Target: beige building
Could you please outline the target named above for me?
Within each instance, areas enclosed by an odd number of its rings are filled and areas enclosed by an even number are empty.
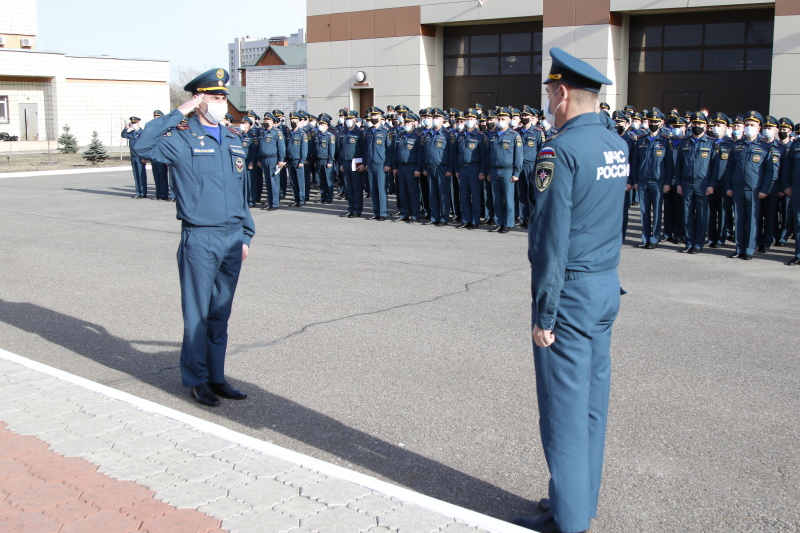
[[[156,108],[169,112],[169,62],[156,60],[121,59],[104,56],[71,56],[58,52],[40,51],[35,44],[38,31],[36,0],[0,0],[0,131],[19,137],[20,141],[53,141],[58,139],[64,125],[69,125],[80,145],[86,145],[91,139],[92,132],[96,130],[106,147],[118,147],[125,142],[119,132],[132,114],[148,120]],[[6,142],[0,150],[12,150],[14,143]]]
[[[549,48],[560,47],[592,64],[615,82],[600,94],[614,109],[630,103],[639,108],[657,106],[663,109],[695,110],[704,107],[733,114],[751,109],[800,121],[800,0],[339,0],[307,0],[308,100],[309,110],[316,113],[348,107],[362,111],[370,105],[405,104],[414,109],[430,106],[465,108],[479,102],[485,105],[541,106],[543,90],[540,84],[550,70]]]

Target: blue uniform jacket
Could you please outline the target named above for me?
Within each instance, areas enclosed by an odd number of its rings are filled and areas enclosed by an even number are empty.
[[[395,161],[392,168],[398,168],[403,164],[414,164],[414,171],[422,171],[419,161],[419,153],[422,145],[421,138],[422,136],[420,130],[413,130],[410,132],[403,132],[396,137],[395,148],[394,152],[395,156]]]
[[[793,195],[800,191],[800,139],[792,142],[787,149],[785,157],[785,166],[781,176],[781,181],[780,190],[784,191],[793,187]]]
[[[259,145],[259,158],[262,159],[268,157],[276,157],[278,162],[285,161],[286,157],[286,141],[281,128],[277,127],[273,127],[269,130],[263,129]]]
[[[308,138],[306,132],[300,129],[294,131],[290,131],[286,139],[287,146],[286,151],[287,161],[291,160],[298,163],[306,163],[308,156]]]
[[[658,182],[659,186],[672,185],[674,163],[672,154],[673,148],[670,136],[662,130],[653,137],[649,135],[638,138],[630,155],[631,183],[645,185],[650,182]]]
[[[363,146],[362,133],[360,129],[354,127],[352,130],[345,129],[337,138],[338,145],[336,151],[336,155],[341,165],[344,161],[349,161],[362,157]]]
[[[535,163],[539,151],[544,140],[543,132],[533,127],[526,129],[521,127],[516,130],[519,133],[523,143],[524,164],[531,164]]]
[[[369,165],[390,166],[391,161],[387,157],[391,152],[391,140],[389,130],[382,126],[377,128],[373,127],[367,127],[363,134],[363,165]]]
[[[620,259],[621,233],[625,188],[629,170],[627,144],[620,136],[607,130],[601,123],[598,115],[592,112],[575,117],[562,126],[558,133],[544,142],[531,180],[535,197],[532,207],[528,252],[532,267],[531,278],[533,315],[539,328],[550,330],[554,328],[563,286],[567,272],[589,274],[609,271],[616,268]]]
[[[488,174],[494,176],[494,169],[511,169],[512,176],[519,176],[523,166],[524,157],[522,141],[520,135],[509,127],[508,129],[491,134],[488,138]]]
[[[188,120],[188,124],[181,125],[183,114],[177,110],[149,122],[137,142],[137,151],[144,159],[170,164],[176,198],[177,218],[187,224],[204,227],[224,227],[234,224],[241,224],[243,228],[243,243],[249,245],[255,232],[254,224],[247,204],[245,162],[246,154],[241,144],[241,136],[228,128],[220,127],[221,143],[209,135],[196,116]]]
[[[768,191],[770,194],[784,191],[780,189],[780,185],[783,181],[783,175],[786,165],[788,150],[788,146],[783,144],[776,138],[770,143],[768,143],[772,150],[773,172],[773,180]]]
[[[726,170],[725,178],[726,190],[738,190],[753,191],[766,194],[769,192],[774,176],[774,166],[772,160],[772,151],[769,145],[757,139],[751,142],[743,138],[734,142]]]
[[[484,174],[488,174],[488,141],[486,135],[476,128],[474,131],[465,131],[459,134],[457,140],[457,146],[456,171],[458,172],[461,167],[465,167],[472,164],[478,164],[480,167],[479,173]]]
[[[336,146],[336,135],[329,131],[324,133],[318,132],[314,137],[314,152],[316,160],[320,161],[321,164],[333,164],[335,160]]]
[[[259,138],[256,133],[252,129],[244,134],[240,134],[241,137],[242,147],[247,155],[245,162],[249,165],[249,164],[257,162],[258,156],[258,152]]]
[[[138,156],[135,150],[135,146],[143,130],[142,129],[127,131],[127,128],[124,128],[120,137],[128,139],[129,143],[129,147],[130,151],[133,156]]]
[[[689,189],[704,192],[709,186],[714,187],[713,170],[713,160],[716,156],[716,148],[714,140],[704,134],[701,138],[697,139],[692,136],[682,139],[677,147],[674,172],[676,185],[680,185],[684,189]]]
[[[423,169],[432,166],[446,166],[445,172],[454,172],[456,153],[456,139],[455,135],[442,129],[438,130],[431,129],[426,132],[422,148],[419,155],[421,159],[420,165]]]
[[[715,146],[716,154],[712,161],[712,186],[725,190],[725,174],[730,157],[731,152],[733,148],[733,142],[731,138],[727,137],[720,139],[715,139]]]

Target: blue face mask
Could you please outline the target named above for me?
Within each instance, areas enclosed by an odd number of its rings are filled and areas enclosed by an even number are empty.
[[[677,137],[681,137],[683,136],[683,132],[682,129],[678,128],[673,128],[672,131],[673,135]]]

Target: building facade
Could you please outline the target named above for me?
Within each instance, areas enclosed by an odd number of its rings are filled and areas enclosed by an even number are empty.
[[[414,109],[430,106],[466,108],[477,102],[487,105],[540,106],[545,97],[542,82],[550,68],[549,48],[560,47],[593,65],[615,82],[600,93],[614,110],[629,103],[639,108],[657,106],[663,109],[697,110],[701,107],[733,114],[751,109],[800,120],[800,0],[353,0],[337,3],[326,0],[307,0],[309,109],[330,112],[346,106],[363,112],[370,105],[405,104]]]
[[[307,68],[307,45],[292,46],[283,38],[272,38],[270,45],[253,64],[242,68],[241,78],[246,90],[246,106],[260,115],[274,109],[281,109],[287,114],[292,111],[305,110],[308,91]]]
[[[169,110],[168,61],[119,59],[105,56],[99,57],[71,56],[61,53],[36,50],[37,8],[35,0],[22,0],[15,2],[4,0],[0,3],[0,92],[0,131],[6,132],[22,141],[51,141],[59,139],[63,125],[69,125],[80,145],[88,144],[94,130],[107,146],[119,146],[124,141],[120,136],[120,132],[132,114],[148,120],[155,109]]]
[[[229,71],[231,74],[230,86],[244,86],[239,75],[240,69],[245,66],[254,64],[268,48],[271,42],[278,41],[287,41],[288,46],[299,46],[305,44],[305,31],[301,28],[295,33],[291,34],[288,38],[283,36],[277,37],[252,39],[248,36],[239,38],[235,38],[233,43],[228,43]]]

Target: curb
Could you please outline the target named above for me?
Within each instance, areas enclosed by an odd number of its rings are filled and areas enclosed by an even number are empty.
[[[27,177],[46,176],[73,174],[96,173],[105,172],[112,172],[126,170],[130,171],[131,169],[130,165],[122,167],[111,167],[91,168],[79,170],[71,170],[67,169],[61,170],[50,170],[32,171],[18,172],[0,173],[0,179],[9,178]]]

